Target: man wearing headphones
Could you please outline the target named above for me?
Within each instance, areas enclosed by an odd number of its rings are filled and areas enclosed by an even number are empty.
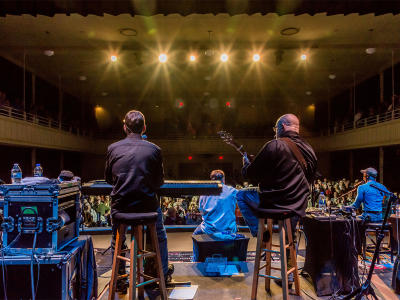
[[[237,190],[231,186],[225,185],[225,173],[221,170],[213,170],[210,175],[211,180],[220,180],[222,183],[222,191],[220,195],[214,196],[201,196],[199,200],[199,210],[202,216],[202,222],[195,230],[193,234],[195,235],[200,234],[210,234],[226,232],[230,234],[237,232],[236,218],[235,214]]]
[[[382,222],[382,218],[383,202],[385,195],[377,189],[371,186],[372,184],[385,191],[389,193],[385,186],[377,182],[376,180],[378,173],[374,168],[370,167],[361,171],[365,184],[359,186],[357,190],[357,194],[355,202],[350,206],[356,209],[360,208],[361,204],[363,204],[363,213],[361,218],[368,222]]]

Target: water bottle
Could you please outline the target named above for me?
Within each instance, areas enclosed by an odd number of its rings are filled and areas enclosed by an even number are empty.
[[[321,192],[318,199],[318,204],[320,209],[322,209],[322,212],[325,213],[326,207],[326,200],[325,196],[323,192]]]
[[[11,180],[12,184],[20,184],[22,180],[22,171],[18,163],[14,163],[14,164],[11,170]]]
[[[34,177],[43,177],[43,169],[40,164],[36,164],[35,168],[34,169]]]

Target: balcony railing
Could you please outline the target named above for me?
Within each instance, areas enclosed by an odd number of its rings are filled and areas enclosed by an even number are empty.
[[[365,127],[382,123],[397,119],[400,119],[400,108],[380,114],[363,118],[357,121],[343,123],[342,125],[338,126],[333,126],[322,132],[322,135],[330,135],[338,133]]]
[[[60,130],[74,134],[78,135],[87,136],[87,131],[81,129],[73,126],[69,124],[55,120],[51,118],[45,117],[35,114],[25,112],[25,111],[8,106],[0,105],[0,115],[19,120],[30,122],[30,123],[46,127]]]

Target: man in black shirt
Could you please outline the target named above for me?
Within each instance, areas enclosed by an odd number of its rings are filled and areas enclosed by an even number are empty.
[[[110,145],[107,152],[105,172],[105,178],[108,183],[114,186],[111,195],[111,219],[116,212],[133,213],[158,212],[158,217],[156,225],[163,271],[167,278],[170,272],[168,270],[168,260],[167,237],[163,222],[163,218],[159,202],[156,195],[156,190],[163,184],[164,180],[163,164],[161,150],[158,146],[143,139],[142,136],[146,129],[144,114],[138,111],[132,110],[126,114],[124,121],[124,130],[127,136],[126,138]],[[112,250],[114,250],[116,234],[117,229],[113,221],[113,227]],[[117,285],[117,289],[126,293],[126,285],[120,281]],[[125,265],[122,260],[119,269],[119,274],[124,274],[125,270]]]
[[[259,186],[259,197],[247,197],[245,192],[241,193],[239,191],[237,198],[239,207],[246,222],[249,226],[253,236],[257,236],[258,224],[257,218],[254,214],[253,209],[273,213],[283,213],[292,212],[301,217],[305,215],[305,210],[307,206],[307,198],[309,194],[309,188],[316,170],[317,159],[311,146],[299,136],[299,130],[300,126],[298,118],[292,114],[285,114],[278,119],[274,128],[276,135],[276,139],[267,142],[251,162],[247,159],[244,159],[244,165],[242,171],[243,175]],[[294,153],[297,148],[304,160],[304,166]],[[295,218],[295,223],[299,218]]]

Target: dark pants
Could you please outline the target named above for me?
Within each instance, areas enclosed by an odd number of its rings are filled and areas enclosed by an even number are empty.
[[[163,222],[163,216],[160,208],[157,209],[158,216],[156,224],[156,230],[159,244],[162,267],[164,274],[166,274],[168,270],[168,257],[167,236],[166,231]],[[112,228],[112,238],[111,242],[112,258],[114,255],[116,236],[118,227],[113,221]],[[120,263],[118,269],[118,274],[125,274],[125,270],[126,262],[120,259]],[[122,249],[127,249],[126,243],[126,239],[124,236]]]

